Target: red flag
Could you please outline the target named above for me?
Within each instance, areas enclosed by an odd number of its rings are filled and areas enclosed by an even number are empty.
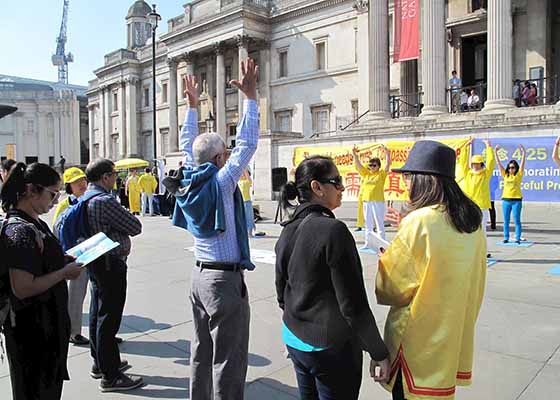
[[[394,51],[393,62],[405,61],[419,58],[419,25],[420,11],[419,0],[395,0],[395,12]]]

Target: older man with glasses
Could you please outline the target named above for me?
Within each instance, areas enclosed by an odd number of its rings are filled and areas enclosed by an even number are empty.
[[[241,79],[230,82],[246,96],[243,106],[244,113],[239,122],[237,129],[236,146],[229,157],[221,132],[198,135],[198,85],[192,75],[185,78],[185,95],[188,107],[181,135],[181,146],[185,159],[178,176],[164,180],[164,184],[177,198],[173,220],[175,225],[189,230],[194,236],[196,262],[192,269],[190,301],[192,309],[194,330],[191,345],[191,376],[190,387],[192,400],[226,400],[243,399],[245,380],[247,371],[250,310],[247,291],[244,281],[244,271],[256,268],[250,260],[248,235],[242,196],[237,185],[257,148],[259,127],[256,93],[258,69],[251,58],[241,64]]]
[[[91,355],[94,360],[90,375],[94,379],[101,379],[100,388],[102,392],[124,391],[139,387],[143,383],[141,378],[134,378],[121,372],[129,366],[127,361],[121,359],[116,336],[120,326],[126,298],[127,282],[127,259],[131,249],[130,236],[141,234],[142,226],[137,218],[121,206],[111,192],[115,184],[117,175],[113,161],[100,159],[90,163],[85,171],[89,183],[87,197],[93,191],[101,193],[87,203],[87,214],[91,236],[101,232],[121,245],[89,265],[88,270],[91,284],[90,321],[89,326]]]

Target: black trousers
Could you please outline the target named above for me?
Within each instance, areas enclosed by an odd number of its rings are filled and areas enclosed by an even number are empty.
[[[112,380],[119,376],[120,354],[116,338],[121,322],[126,298],[127,282],[127,266],[124,260],[110,256],[106,256],[95,261],[88,268],[91,285],[90,320],[89,324],[90,338],[90,352],[95,364],[101,371],[105,379]]]
[[[395,400],[407,400],[404,396],[404,390],[402,382],[402,370],[400,369],[399,368],[396,379],[395,384],[392,391],[392,399]]]
[[[491,207],[489,210],[491,226],[491,229],[494,230],[496,229],[496,214],[495,205],[494,201],[491,201]]]

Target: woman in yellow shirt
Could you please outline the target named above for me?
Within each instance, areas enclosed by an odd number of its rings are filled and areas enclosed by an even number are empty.
[[[126,181],[125,188],[125,192],[129,199],[130,212],[135,215],[139,214],[141,210],[140,203],[140,192],[139,179],[137,175],[137,171],[134,169],[132,169],[129,176]]]
[[[402,172],[409,195],[408,214],[402,219],[397,234],[385,252],[380,256],[376,281],[376,294],[378,303],[391,306],[385,325],[384,340],[389,350],[391,366],[389,381],[384,387],[393,394],[394,400],[426,400],[431,399],[450,400],[454,398],[457,385],[464,386],[471,384],[475,325],[483,299],[486,269],[486,241],[481,228],[482,217],[480,208],[464,194],[455,181],[455,151],[449,147],[435,141],[419,141],[414,145],[404,166],[394,172]]]
[[[504,223],[503,229],[504,235],[503,243],[508,243],[510,236],[510,227],[509,227],[512,210],[515,224],[515,242],[520,245],[522,229],[521,222],[522,198],[521,183],[523,178],[523,174],[525,166],[526,154],[524,147],[520,143],[519,148],[522,155],[521,166],[513,159],[509,161],[505,169],[499,160],[498,153],[501,147],[498,144],[495,148],[495,157],[502,176],[504,180],[504,184],[502,198],[502,203]]]
[[[473,155],[471,159],[471,168],[464,171],[464,178],[460,183],[463,190],[467,196],[479,206],[483,214],[482,226],[485,236],[489,219],[489,211],[491,207],[490,182],[495,166],[494,152],[492,148],[489,140],[483,140],[486,146],[486,159],[481,155]],[[487,257],[491,256],[488,252]]]
[[[386,163],[385,168],[381,170],[381,163],[380,159],[376,157],[369,160],[369,164],[367,168],[362,165],[359,159],[359,149],[354,145],[353,152],[354,164],[362,179],[361,182],[363,209],[363,213],[365,221],[365,243],[363,248],[367,248],[372,249],[373,225],[375,223],[377,234],[385,240],[385,234],[384,223],[386,210],[384,192],[385,179],[390,168],[391,162],[390,152],[386,147],[381,145],[385,153]]]

